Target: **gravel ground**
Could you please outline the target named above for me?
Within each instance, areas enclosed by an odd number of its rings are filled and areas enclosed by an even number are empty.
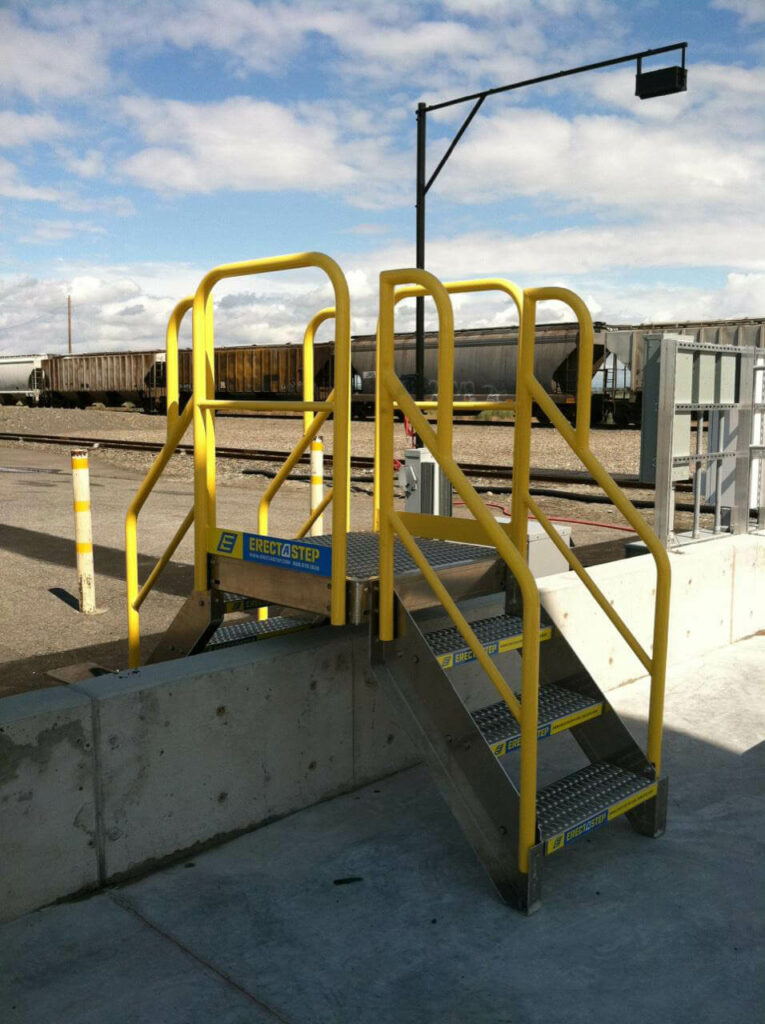
[[[43,434],[162,441],[165,434],[165,417],[110,409],[67,409],[0,406],[0,432]],[[247,416],[223,416],[217,418],[216,437],[219,445],[257,449],[286,450],[301,436],[300,418],[271,418]],[[454,430],[454,450],[457,460],[504,466],[512,465],[513,426],[456,424]],[[598,429],[591,432],[591,449],[610,473],[638,473],[641,435],[637,430]],[[532,466],[542,468],[582,469],[580,462],[554,428],[535,426],[532,433]],[[596,523],[623,525],[622,517],[608,504],[591,504],[543,496],[539,502],[548,515],[590,520]],[[267,475],[274,474],[275,464],[260,464],[220,458],[217,464],[219,480],[229,483],[241,478],[242,472],[262,471]],[[105,449],[99,457],[117,466],[146,473],[154,458],[148,454]],[[352,427],[353,453],[373,455],[374,426],[371,421],[355,421]],[[176,453],[166,471],[165,478],[192,481],[192,456]],[[591,543],[605,538],[618,539],[617,532],[585,529],[579,531],[579,543]],[[507,504],[510,495],[497,490],[497,482],[485,481],[492,489],[484,498]],[[395,450],[400,455],[408,444],[401,422],[395,425]],[[599,489],[572,484],[571,491],[601,495]],[[332,451],[332,422],[323,431],[326,449]],[[630,491],[629,497],[653,500],[653,491]],[[690,514],[677,513],[677,529],[685,528],[690,521]],[[652,523],[652,509],[641,510],[647,522]],[[566,489],[559,485],[539,484],[557,490]],[[191,430],[184,440],[192,442]]]
[[[0,432],[11,432],[160,441],[165,437],[165,421],[163,417],[111,410],[85,409],[33,409],[7,406],[0,408]],[[301,435],[299,419],[226,416],[217,418],[216,437],[219,445],[280,450],[285,449]],[[513,426],[481,426],[456,424],[454,430],[454,452],[458,460],[504,465],[512,463]],[[592,431],[591,444],[594,452],[610,472],[638,472],[640,437],[638,430],[605,430]],[[534,427],[532,438],[532,466],[579,469],[579,461],[555,430],[545,427]],[[352,426],[353,452],[362,455],[373,455],[374,430],[372,421],[355,421]],[[402,424],[396,423],[396,449],[403,450],[407,443]],[[332,451],[332,422],[322,432],[327,450]]]

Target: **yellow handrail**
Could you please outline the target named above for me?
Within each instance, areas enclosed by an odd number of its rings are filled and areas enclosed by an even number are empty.
[[[581,298],[567,289],[556,287],[525,289],[517,381],[515,440],[511,529],[511,537],[520,551],[526,551],[526,523],[529,511],[535,516],[651,677],[646,757],[660,775],[664,699],[667,656],[671,569],[667,553],[658,538],[589,448],[591,389],[594,338],[590,313]],[[529,460],[532,402],[537,403],[591,475],[644,542],[655,561],[657,578],[653,631],[652,654],[648,654],[567,546],[529,493]],[[576,424],[573,429],[534,375],[535,313],[539,301],[562,301],[574,311],[579,324],[579,339]]]
[[[508,295],[515,304],[520,324],[523,308],[523,290],[506,278],[486,278],[441,282],[442,286],[448,294],[459,294],[498,290]],[[379,529],[379,418],[375,417],[374,455],[373,506],[373,531]],[[452,397],[451,409],[478,411],[487,410],[514,409],[516,404],[512,399],[499,402],[481,401],[453,401],[453,382],[451,393]],[[420,297],[428,294],[425,288],[416,284],[409,284],[397,289],[394,295],[395,305],[407,298]],[[378,328],[376,355],[375,396],[377,405],[379,401],[379,326]],[[441,409],[439,385],[439,399],[435,401],[419,401],[416,406],[420,409]]]
[[[178,303],[173,310],[169,319],[166,334],[166,364],[165,373],[166,395],[166,435],[169,440],[180,413],[179,376],[179,344],[178,340],[181,323],[186,313],[193,307],[193,296],[187,296]]]
[[[215,444],[215,411],[222,408],[275,409],[293,409],[307,413],[319,412],[304,435],[304,439],[315,434],[331,411],[334,416],[333,491],[344,498],[333,502],[332,521],[331,622],[336,625],[345,623],[345,590],[347,535],[349,519],[350,412],[350,301],[346,279],[336,262],[321,252],[309,252],[222,265],[213,269],[204,276],[196,291],[193,305],[195,528],[195,590],[207,590],[207,555],[209,528],[216,526]],[[334,344],[335,384],[330,401],[293,403],[215,401],[214,396],[214,348],[212,290],[217,282],[225,279],[302,268],[319,268],[329,277],[334,293],[335,340]],[[283,479],[284,475],[281,470],[277,477]]]
[[[140,621],[139,610],[141,605],[193,521],[193,511],[187,515],[183,523],[174,536],[167,550],[158,561],[144,585],[139,592],[138,573],[137,524],[140,512],[181,439],[191,423],[193,412],[193,404],[189,402],[173,426],[162,449],[155,459],[150,469],[129,506],[125,522],[125,541],[129,668],[136,668],[140,663]]]
[[[519,843],[518,850],[519,871],[529,872],[529,853],[536,840],[536,797],[540,605],[537,586],[529,567],[491,515],[453,459],[451,421],[454,351],[453,315],[448,291],[433,275],[421,270],[384,271],[380,276],[380,306],[378,360],[379,465],[387,469],[380,473],[379,565],[379,640],[393,641],[394,580],[393,559],[394,537],[397,533],[514,716],[521,722]],[[393,465],[393,414],[395,402],[403,410],[486,535],[487,541],[494,545],[518,583],[522,604],[523,634],[526,640],[521,668],[521,705],[485,653],[466,620],[423,558],[410,532],[393,508]],[[435,433],[394,371],[394,314],[396,286],[415,284],[435,300],[439,323],[438,423]]]

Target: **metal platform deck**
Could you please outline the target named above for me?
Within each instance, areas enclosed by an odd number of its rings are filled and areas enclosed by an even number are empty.
[[[211,554],[211,577],[214,588],[275,604],[326,615],[330,609],[330,582],[328,577],[313,575],[274,565],[261,564],[219,554]],[[476,545],[420,538],[418,544],[427,560],[457,599],[498,592],[504,587],[504,567],[494,548]],[[347,534],[347,603],[349,624],[363,623],[371,606],[372,594],[377,584],[379,560],[379,535],[371,532],[356,532]],[[413,609],[429,606],[434,602],[430,590],[413,561],[400,542],[395,541],[394,562],[397,587],[405,591],[408,605]],[[327,534],[310,538],[311,543],[332,549],[332,535]]]

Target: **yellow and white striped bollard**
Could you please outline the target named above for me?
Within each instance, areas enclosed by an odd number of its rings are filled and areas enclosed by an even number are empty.
[[[72,449],[71,455],[74,501],[76,557],[79,591],[80,611],[86,614],[95,614],[98,610],[95,603],[94,563],[93,554],[88,452],[84,449]]]
[[[311,441],[310,452],[310,511],[313,512],[321,503],[324,497],[324,459],[323,455],[324,451],[323,440],[320,436]],[[323,512],[312,525],[310,532],[312,536],[322,535],[324,531]]]

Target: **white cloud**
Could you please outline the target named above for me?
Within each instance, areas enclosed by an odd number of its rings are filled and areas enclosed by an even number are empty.
[[[730,11],[738,15],[745,26],[759,23],[765,21],[765,0],[712,0],[711,6],[715,8]]]
[[[37,100],[47,95],[62,97],[78,96],[103,88],[108,80],[108,73],[105,61],[106,54],[98,31],[92,27],[80,29],[63,24],[56,31],[35,29],[25,26],[10,10],[0,11],[0,87]],[[44,21],[50,12],[50,8],[41,8],[35,13]]]
[[[105,234],[105,228],[88,222],[64,220],[41,220],[36,222],[33,233],[22,238],[22,241],[36,243],[48,243],[62,241],[83,234]]]
[[[53,202],[59,198],[59,191],[50,188],[30,186],[20,180],[17,168],[11,162],[0,157],[0,198],[28,201],[40,201]]]
[[[82,178],[91,179],[103,176],[106,171],[104,153],[94,149],[90,149],[81,157],[71,152],[63,151],[61,157],[65,166],[73,173]]]
[[[484,202],[516,196],[555,198],[580,208],[615,207],[635,212],[695,208],[700,214],[705,205],[726,209],[754,209],[765,183],[765,142],[751,139],[746,146],[730,146],[730,138],[713,123],[705,126],[648,124],[614,116],[581,116],[570,120],[545,110],[511,109],[476,121],[469,135],[455,152],[438,184],[439,190],[457,201]]]
[[[43,141],[65,135],[69,133],[69,129],[50,114],[21,114],[8,110],[0,111],[0,147],[8,148],[27,145],[34,142]]]
[[[123,111],[134,120],[149,146],[122,162],[121,172],[146,187],[169,193],[204,193],[222,189],[238,191],[261,191],[293,189],[310,192],[345,191],[352,201],[374,203],[382,193],[391,174],[393,158],[385,151],[386,137],[378,135],[373,123],[366,127],[358,113],[350,135],[342,135],[347,124],[333,104],[301,104],[294,111],[271,102],[235,97],[219,103],[200,104],[132,98],[122,100]]]

